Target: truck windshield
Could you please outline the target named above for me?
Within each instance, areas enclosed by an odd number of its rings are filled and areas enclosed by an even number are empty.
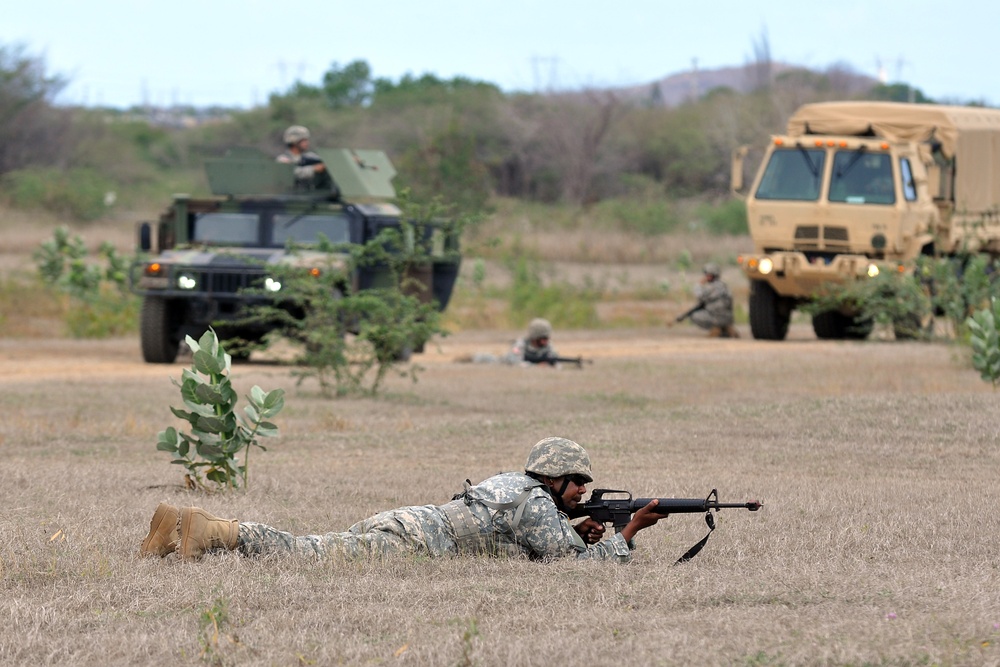
[[[853,204],[895,204],[895,196],[890,155],[883,153],[873,153],[863,150],[837,151],[834,157],[829,196],[829,201]]]
[[[255,246],[259,244],[259,218],[257,214],[241,213],[203,213],[195,217],[192,233],[192,241],[212,245],[222,245]]]
[[[350,233],[348,217],[344,215],[298,215],[280,214],[274,216],[273,233],[274,245],[283,246],[290,240],[298,244],[312,244],[318,242],[320,233],[331,242],[337,244],[350,242]]]
[[[757,199],[809,201],[817,200],[819,196],[825,158],[825,151],[821,149],[808,149],[798,148],[776,150],[772,154],[755,195]]]

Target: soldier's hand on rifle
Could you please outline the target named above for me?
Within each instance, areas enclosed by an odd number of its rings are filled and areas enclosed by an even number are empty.
[[[583,521],[573,527],[587,544],[594,544],[598,542],[603,538],[606,528],[604,525],[588,517]]]
[[[649,504],[635,512],[630,521],[621,532],[627,541],[631,541],[638,532],[644,529],[654,525],[660,520],[666,517],[667,515],[654,512],[651,508],[655,507],[658,503],[658,499],[654,498]]]

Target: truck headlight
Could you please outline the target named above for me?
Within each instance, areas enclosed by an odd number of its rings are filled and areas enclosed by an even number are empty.
[[[184,290],[194,290],[197,286],[197,281],[191,274],[180,274],[177,279],[177,287]]]
[[[758,267],[759,272],[764,275],[770,274],[774,267],[773,262],[770,258],[766,257],[760,259]]]
[[[279,292],[282,286],[280,282],[270,277],[267,277],[264,282],[264,286],[265,290],[272,292]]]
[[[874,264],[869,264],[867,271],[868,278],[874,278],[878,276],[880,272],[878,266]]]

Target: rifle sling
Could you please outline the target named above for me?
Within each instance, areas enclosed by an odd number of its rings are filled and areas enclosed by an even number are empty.
[[[706,515],[705,519],[709,529],[708,533],[703,538],[684,553],[674,564],[675,565],[683,563],[688,561],[698,554],[707,542],[715,527],[715,520],[710,510]]]

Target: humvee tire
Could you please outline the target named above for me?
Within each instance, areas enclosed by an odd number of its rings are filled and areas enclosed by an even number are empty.
[[[761,281],[751,281],[749,301],[749,317],[753,338],[763,340],[784,340],[787,334],[792,308],[790,303],[785,299],[779,296],[768,283]]]
[[[172,317],[174,308],[170,300],[156,296],[146,296],[143,300],[140,318],[140,333],[143,358],[148,363],[172,363],[177,359],[179,348],[179,341],[174,334],[175,328]]]

